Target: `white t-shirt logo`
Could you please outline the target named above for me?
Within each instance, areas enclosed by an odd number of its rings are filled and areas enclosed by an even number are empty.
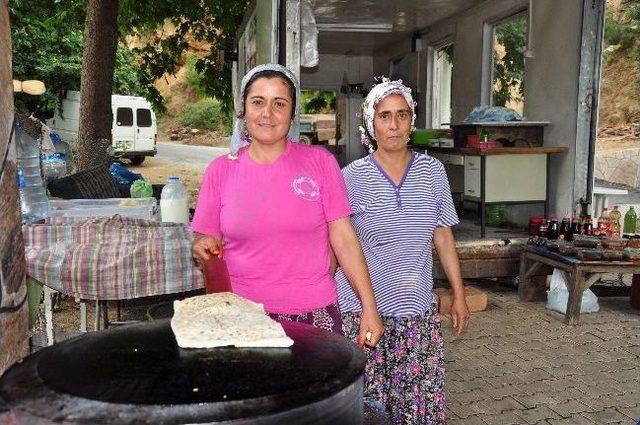
[[[294,178],[292,182],[292,186],[294,193],[303,198],[307,200],[313,201],[319,199],[320,195],[320,191],[319,186],[316,181],[312,178],[306,175],[301,175]]]

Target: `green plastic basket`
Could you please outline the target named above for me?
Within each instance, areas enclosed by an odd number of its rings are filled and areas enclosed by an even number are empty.
[[[410,141],[414,145],[429,145],[431,140],[437,139],[441,137],[440,131],[432,130],[415,130],[411,135]]]

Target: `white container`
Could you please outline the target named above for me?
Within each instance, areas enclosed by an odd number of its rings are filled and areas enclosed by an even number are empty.
[[[105,199],[84,199],[62,200],[50,200],[51,210],[50,215],[54,217],[110,217],[117,214],[124,217],[151,220],[157,219],[157,202],[155,198],[109,198]]]
[[[48,200],[41,176],[40,141],[33,138],[29,135],[18,125],[16,125],[14,136],[16,143],[17,164],[19,169],[18,179],[21,201],[22,223],[39,220],[48,216],[50,208]]]
[[[164,222],[170,222],[188,224],[189,220],[188,200],[188,196],[186,188],[180,181],[179,177],[172,176],[168,178],[168,182],[164,187],[161,193],[160,207],[161,219]]]

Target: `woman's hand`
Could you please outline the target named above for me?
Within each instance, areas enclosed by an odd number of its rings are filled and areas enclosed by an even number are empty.
[[[197,234],[192,245],[192,254],[195,259],[200,262],[203,263],[215,257],[222,258],[222,242],[219,237],[207,235]]]
[[[456,336],[462,335],[466,330],[468,326],[470,313],[465,299],[464,294],[460,296],[454,296],[452,304],[450,313],[452,320],[452,325]]]
[[[376,309],[371,310],[363,309],[361,314],[360,329],[358,339],[358,345],[362,347],[366,345],[373,348],[377,343],[383,334],[385,329],[381,319]]]

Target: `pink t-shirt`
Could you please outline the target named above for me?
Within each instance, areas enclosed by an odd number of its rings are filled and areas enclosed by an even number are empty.
[[[263,303],[267,312],[275,313],[298,314],[326,306],[336,301],[336,283],[330,272],[328,222],[351,215],[351,210],[345,184],[339,167],[333,156],[323,148],[288,142],[285,152],[272,164],[258,164],[250,158],[246,148],[241,149],[236,161],[224,156],[213,161],[205,172],[192,225],[194,231],[210,235],[221,235],[224,243],[223,255],[229,271],[233,292],[253,301]]]

